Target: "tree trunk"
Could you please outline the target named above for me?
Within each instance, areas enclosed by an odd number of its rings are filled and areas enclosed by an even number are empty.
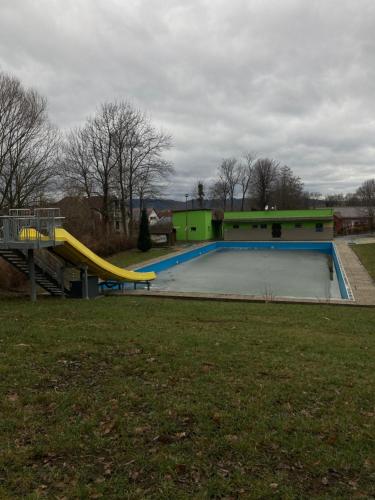
[[[245,211],[244,210],[245,194],[245,192],[242,196],[241,203],[241,211]]]

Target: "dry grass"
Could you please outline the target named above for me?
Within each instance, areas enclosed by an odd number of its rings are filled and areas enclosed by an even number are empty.
[[[101,498],[105,499],[264,498],[372,498],[374,493],[375,455],[375,402],[374,398],[375,310],[367,308],[265,304],[248,304],[148,299],[131,297],[111,297],[93,301],[71,300],[42,300],[34,305],[22,300],[0,301],[1,446],[0,455],[0,498]]]

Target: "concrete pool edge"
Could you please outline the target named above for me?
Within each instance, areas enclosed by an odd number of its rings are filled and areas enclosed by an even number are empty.
[[[182,300],[194,300],[215,301],[230,302],[253,303],[276,304],[315,305],[344,306],[374,308],[375,304],[360,303],[359,301],[344,299],[316,299],[279,297],[267,298],[260,296],[233,294],[221,294],[215,293],[193,292],[154,291],[138,290],[114,291],[108,292],[108,295],[112,296],[143,297]]]
[[[331,242],[333,251],[333,258],[335,265],[336,271],[339,282],[340,290],[342,285],[344,286],[347,294],[347,299],[343,300],[355,301],[354,295],[344,267],[337,247],[334,241]],[[337,273],[337,270],[339,270],[339,273]]]
[[[137,271],[144,272],[153,271],[157,273],[191,260],[220,248],[236,248],[263,249],[270,249],[282,251],[304,250],[309,251],[317,251],[331,255],[333,261],[341,295],[341,299],[329,299],[332,300],[342,300],[347,302],[351,302],[355,300],[339,254],[333,241],[323,241],[319,242],[313,241],[302,241],[298,242],[286,241],[255,241],[215,241],[197,245],[190,249],[185,249],[172,255],[146,263],[136,268]],[[286,297],[281,296],[276,298],[299,299],[298,297]],[[328,300],[326,299],[306,298],[309,300]],[[199,293],[197,292],[188,292],[191,293]]]

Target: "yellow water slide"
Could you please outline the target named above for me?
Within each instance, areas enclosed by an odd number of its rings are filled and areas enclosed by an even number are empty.
[[[104,280],[110,279],[122,282],[126,281],[131,282],[143,282],[155,280],[156,276],[154,272],[145,272],[145,273],[127,270],[116,266],[98,256],[63,228],[55,228],[55,240],[64,244],[53,247],[53,252],[60,256],[67,261],[75,265],[79,266],[83,264],[88,266],[88,271]]]

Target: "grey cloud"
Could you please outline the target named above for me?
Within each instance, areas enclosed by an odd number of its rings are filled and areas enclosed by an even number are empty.
[[[304,2],[297,0],[239,0],[232,2],[221,0],[153,0],[122,1],[118,0],[22,0],[2,0],[0,7],[0,69],[16,74],[28,85],[37,87],[49,100],[52,119],[64,129],[80,124],[103,100],[128,99],[150,114],[155,123],[173,135],[175,147],[168,155],[176,166],[176,175],[169,187],[170,195],[182,197],[198,178],[212,179],[220,159],[250,150],[264,156],[271,156],[293,168],[305,181],[308,188],[326,192],[355,189],[360,182],[375,175],[375,101],[373,89],[375,78],[375,38],[373,34],[375,3],[371,0],[335,0]]]

